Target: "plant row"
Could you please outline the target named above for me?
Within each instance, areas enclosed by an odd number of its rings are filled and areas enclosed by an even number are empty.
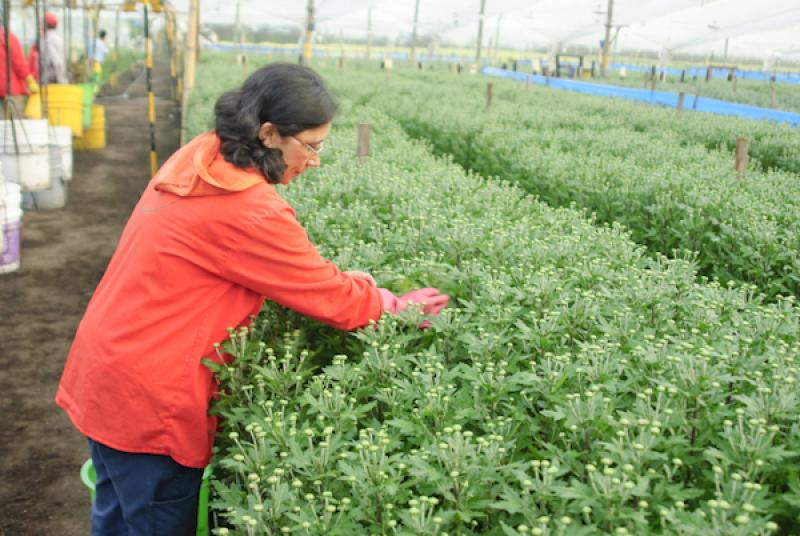
[[[408,137],[397,122],[341,93],[342,110],[327,143],[324,163],[283,190],[319,250],[343,269],[364,269],[395,293],[425,285],[437,286],[452,296],[451,306],[423,332],[418,311],[388,318],[354,334],[337,332],[270,303],[250,328],[234,328],[218,350],[234,358],[229,366],[215,367],[221,390],[213,410],[222,417],[214,461],[213,502],[218,534],[495,534],[765,534],[775,530],[796,531],[800,491],[796,469],[800,438],[796,417],[800,318],[791,298],[764,305],[751,287],[726,288],[715,283],[698,285],[693,261],[648,257],[621,226],[599,226],[584,211],[551,208],[512,185],[475,176]],[[205,54],[195,92],[220,93],[225,71],[224,58]],[[355,161],[357,123],[372,124],[372,153],[366,164]],[[209,110],[190,108],[191,117],[210,118]]]
[[[629,229],[634,240],[654,252],[674,257],[690,252],[696,256],[702,276],[719,280],[752,283],[769,296],[800,294],[800,182],[798,175],[782,171],[765,171],[756,163],[743,180],[735,175],[733,154],[724,149],[709,149],[707,143],[699,144],[670,128],[658,129],[647,126],[674,115],[664,110],[524,86],[516,83],[495,83],[492,106],[486,110],[482,83],[459,77],[426,73],[394,77],[390,82],[366,71],[330,71],[330,79],[341,92],[355,96],[385,111],[402,124],[411,136],[428,140],[437,153],[451,155],[454,161],[487,177],[496,176],[523,188],[553,206],[575,206],[588,209],[603,223],[620,223]],[[725,118],[705,118],[710,122],[731,121]]]

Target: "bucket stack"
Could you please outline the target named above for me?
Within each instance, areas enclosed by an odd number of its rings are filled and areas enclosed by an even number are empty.
[[[46,210],[62,208],[66,203],[69,183],[73,175],[73,148],[80,150],[96,150],[106,147],[104,107],[93,103],[94,95],[94,84],[49,84],[44,92],[47,102],[47,119],[43,118],[42,94],[30,95],[24,111],[25,119],[0,120],[0,221],[0,274],[18,270],[20,266],[20,230],[23,210]]]
[[[4,181],[0,177],[0,274],[18,270],[20,266],[20,238],[22,211],[22,194],[20,186],[15,183]]]

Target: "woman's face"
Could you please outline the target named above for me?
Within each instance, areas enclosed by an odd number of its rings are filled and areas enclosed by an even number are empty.
[[[327,123],[318,127],[305,130],[293,135],[282,136],[270,123],[265,123],[262,128],[264,144],[271,149],[280,149],[286,168],[280,181],[281,184],[287,184],[310,167],[320,167],[320,151],[322,147],[322,143],[330,130],[331,124]]]

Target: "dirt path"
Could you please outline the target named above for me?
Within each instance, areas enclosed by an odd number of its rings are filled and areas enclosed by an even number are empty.
[[[64,413],[54,404],[54,396],[71,340],[89,299],[108,262],[128,216],[149,179],[149,139],[145,78],[141,75],[129,89],[130,99],[98,98],[106,111],[107,148],[98,152],[74,152],[74,174],[67,206],[61,210],[24,213],[22,230],[22,269],[14,274],[0,274],[0,413],[5,419],[0,428],[0,536],[23,535],[68,536],[89,534],[89,495],[79,478],[79,468],[88,456],[87,442],[71,425]],[[156,65],[153,85],[157,96],[157,140],[160,164],[179,146],[178,114],[170,97],[169,74],[167,65]]]

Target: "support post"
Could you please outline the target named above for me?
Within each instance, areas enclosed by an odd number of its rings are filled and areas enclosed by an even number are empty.
[[[152,48],[152,43],[149,31],[149,0],[144,0],[144,36],[146,56],[146,77],[149,113],[150,153],[150,162],[151,176],[155,175],[158,167],[156,145],[156,130],[155,126],[156,118],[156,113],[154,95],[152,87],[152,69],[153,65]]]
[[[485,10],[485,6],[486,0],[481,0],[479,18],[479,24],[477,42],[475,62],[480,70],[481,52],[482,43],[483,35],[483,30]]]
[[[370,147],[370,124],[362,124],[364,123],[358,125],[358,134],[357,157],[360,162],[364,163],[369,155]]]
[[[183,82],[182,110],[184,114],[187,109],[186,105],[190,94],[194,87],[195,83],[195,72],[197,56],[197,38],[199,19],[199,0],[190,0],[188,26],[186,37],[186,43],[185,64]],[[185,132],[182,128],[181,137],[181,143],[185,143]]]
[[[747,169],[748,159],[748,145],[749,141],[747,137],[737,137],[736,148],[735,168],[738,178],[744,178]]]
[[[419,4],[420,0],[415,0],[415,7],[413,25],[412,35],[411,42],[411,49],[410,60],[412,64],[416,63],[416,48],[417,32],[419,9]]]
[[[315,15],[314,0],[308,0],[307,9],[307,15],[305,37],[303,51],[301,58],[301,64],[306,65],[310,64],[313,53],[313,33],[315,29]]]
[[[771,108],[774,109],[776,108],[776,75],[773,73],[770,80],[771,96]]]
[[[117,74],[118,62],[119,38],[119,20],[121,7],[116,8],[115,21],[115,35],[114,48],[112,52],[112,62],[110,78],[110,83],[111,87],[116,87],[118,82]]]
[[[605,28],[605,36],[603,44],[602,55],[600,70],[600,76],[605,79],[609,64],[609,58],[611,43],[610,44],[611,36],[611,31],[613,23],[613,14],[614,0],[608,0],[607,13]]]
[[[368,9],[367,28],[367,40],[366,59],[369,60],[371,55],[372,37],[372,8],[371,5]]]
[[[677,109],[678,113],[682,112],[684,104],[685,94],[684,92],[680,92],[678,96]]]
[[[488,82],[487,84],[485,102],[486,100],[486,108],[489,109],[491,105],[492,101],[493,86],[492,82]]]

